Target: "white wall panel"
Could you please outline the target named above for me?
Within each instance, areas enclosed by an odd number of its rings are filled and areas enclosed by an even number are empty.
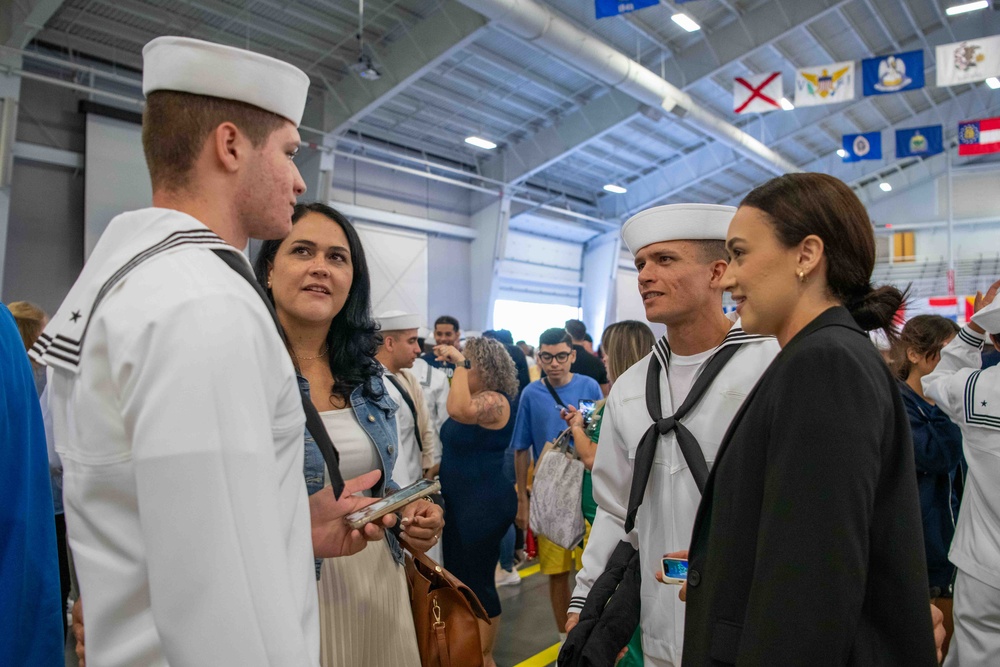
[[[355,223],[364,248],[372,283],[372,307],[375,315],[390,310],[400,310],[418,314],[425,320],[430,320],[428,309],[428,244],[426,235],[362,223]]]
[[[104,230],[112,218],[123,212],[149,207],[152,203],[152,189],[141,143],[141,126],[91,113],[87,114],[84,215],[84,246],[85,258],[89,256]]]
[[[633,270],[619,268],[616,283],[616,316],[615,321],[636,320],[648,323],[657,339],[665,333],[667,328],[661,324],[648,322],[638,289],[638,273]]]

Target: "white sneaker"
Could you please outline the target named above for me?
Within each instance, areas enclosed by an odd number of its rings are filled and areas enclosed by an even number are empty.
[[[517,570],[506,571],[498,566],[495,576],[495,585],[498,587],[502,586],[519,585],[521,582],[521,578]]]

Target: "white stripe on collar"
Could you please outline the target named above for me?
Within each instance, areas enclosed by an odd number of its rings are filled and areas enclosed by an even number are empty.
[[[757,343],[775,339],[773,337],[753,334],[748,333],[744,331],[737,320],[732,327],[723,340],[713,351],[716,351],[730,345],[744,343]],[[672,353],[665,333],[654,345],[653,352],[658,358],[662,368],[667,368]]]

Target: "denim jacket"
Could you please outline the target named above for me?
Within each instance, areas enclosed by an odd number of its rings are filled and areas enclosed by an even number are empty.
[[[375,400],[364,397],[361,386],[355,387],[350,396],[351,406],[359,424],[375,445],[381,462],[383,477],[372,490],[373,495],[379,497],[399,489],[398,485],[393,482],[391,475],[398,453],[398,447],[395,415],[398,407],[385,390],[382,377],[372,377],[369,381],[371,389],[377,394],[381,389],[382,398]],[[304,474],[308,494],[312,495],[324,488],[325,476],[325,464],[321,451],[307,428],[304,434],[305,453],[304,458]],[[386,538],[396,564],[403,564],[403,552],[394,535],[387,531]],[[297,378],[301,389],[307,397],[310,391],[308,381],[299,374]],[[322,559],[315,559],[316,574],[318,580]],[[336,447],[336,435],[330,436]]]

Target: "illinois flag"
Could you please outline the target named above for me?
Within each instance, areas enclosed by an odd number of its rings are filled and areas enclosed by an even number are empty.
[[[936,86],[950,86],[981,81],[993,76],[1000,76],[1000,35],[947,44],[936,47]]]
[[[757,113],[771,111],[781,108],[780,100],[783,96],[782,76],[780,72],[774,72],[765,74],[743,77],[736,77],[734,81],[734,110],[736,114],[747,113]]]
[[[959,155],[976,155],[989,153],[1000,152],[1000,117],[961,122],[958,127],[959,149]]]
[[[843,135],[843,148],[847,155],[841,159],[845,162],[854,162],[864,160],[882,160],[881,137],[881,132],[871,132],[871,133],[847,135]]]
[[[855,63],[853,61],[835,63],[823,66],[799,69],[796,74],[795,95],[795,106],[809,106],[836,103],[852,100],[855,96]]]

